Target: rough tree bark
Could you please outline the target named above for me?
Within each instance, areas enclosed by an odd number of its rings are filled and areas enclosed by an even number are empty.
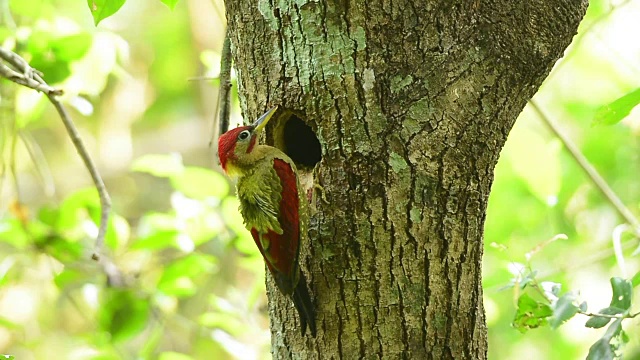
[[[516,118],[570,42],[586,9],[587,0],[474,0],[366,0],[337,1],[309,0],[226,0],[226,10],[243,111],[249,120],[277,104],[289,109],[313,129],[320,142],[322,158],[311,175],[323,187],[329,203],[319,201],[310,225],[310,240],[304,244],[300,260],[310,282],[318,313],[318,337],[300,336],[298,319],[291,304],[269,286],[273,358],[370,359],[486,359],[487,345],[481,283],[483,223],[495,165],[501,149]],[[273,136],[278,136],[274,129],[268,138],[291,154],[293,150]]]

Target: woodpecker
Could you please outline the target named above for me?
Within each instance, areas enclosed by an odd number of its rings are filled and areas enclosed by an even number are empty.
[[[237,193],[240,203],[240,211],[244,219],[245,225],[250,232],[279,290],[292,300],[300,318],[302,335],[304,335],[308,324],[312,336],[316,335],[315,310],[310,298],[305,277],[299,267],[299,249],[301,241],[307,238],[306,230],[308,217],[305,193],[300,187],[296,166],[288,156],[275,147],[258,144],[258,137],[276,111],[277,107],[265,113],[251,125],[238,127],[221,135],[218,141],[218,154],[221,165],[226,174],[236,180]]]

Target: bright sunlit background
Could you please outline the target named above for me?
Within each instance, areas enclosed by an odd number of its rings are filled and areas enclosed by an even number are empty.
[[[101,172],[112,197],[115,211],[106,242],[129,285],[125,290],[107,287],[102,271],[90,260],[99,202],[88,175],[52,106],[42,95],[3,80],[0,87],[0,351],[21,360],[50,359],[261,359],[270,357],[263,264],[239,216],[232,186],[217,172],[210,141],[217,96],[217,77],[225,24],[223,3],[218,0],[179,0],[173,11],[158,0],[128,0],[118,13],[95,26],[86,1],[50,0],[0,0],[0,43],[19,53],[45,74],[45,80],[66,92],[63,98]],[[605,329],[584,328],[587,317],[580,314],[555,330],[545,327],[522,333],[512,327],[518,297],[531,288],[516,291],[507,285],[536,269],[535,281],[562,283],[561,295],[572,290],[591,313],[608,306],[611,299],[610,277],[631,277],[640,270],[639,258],[631,256],[638,242],[623,234],[625,267],[613,256],[612,233],[623,221],[536,113],[528,107],[517,121],[498,164],[486,222],[484,269],[485,302],[490,342],[489,359],[585,359],[591,345],[605,334]],[[640,117],[636,112],[615,125],[597,125],[592,121],[599,108],[640,87],[640,1],[593,0],[578,35],[534,99],[547,115],[570,137],[634,214],[640,204]],[[623,322],[631,340],[624,349],[627,359],[640,355],[638,320]],[[560,233],[568,237],[547,244],[528,260],[524,254]],[[234,122],[240,121],[237,100],[234,94]]]

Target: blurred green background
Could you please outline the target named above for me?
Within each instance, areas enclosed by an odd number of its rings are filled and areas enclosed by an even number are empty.
[[[129,285],[125,290],[106,287],[104,274],[90,258],[99,207],[97,194],[54,109],[41,94],[0,80],[0,350],[21,359],[261,359],[270,357],[263,263],[241,221],[231,185],[216,170],[213,149],[208,147],[217,96],[217,77],[225,23],[223,2],[216,0],[180,0],[173,10],[158,0],[131,0],[96,27],[86,2],[62,0],[0,0],[0,40],[4,47],[18,52],[46,75],[45,80],[66,91],[63,98],[105,180],[114,204],[107,244]],[[508,287],[524,265],[537,270],[537,280],[562,283],[562,292],[573,290],[592,312],[610,305],[610,276],[632,277],[640,268],[639,258],[630,256],[638,242],[624,235],[626,268],[621,269],[612,252],[612,230],[623,222],[536,114],[527,107],[517,121],[498,164],[486,221],[484,268],[484,296],[490,340],[489,359],[578,359],[586,357],[590,347],[605,331],[583,327],[587,317],[578,315],[556,330],[545,327],[522,333],[512,327],[519,292]],[[615,126],[593,124],[597,109],[640,87],[640,1],[594,0],[576,38],[534,99],[574,142],[635,214],[640,204],[640,115],[635,111]],[[631,339],[624,351],[631,359],[640,348],[638,320],[626,320],[624,326]],[[559,233],[569,238],[546,245],[528,261],[524,254]],[[235,94],[233,123],[241,122]]]

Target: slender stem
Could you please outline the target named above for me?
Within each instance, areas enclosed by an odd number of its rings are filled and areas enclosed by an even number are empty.
[[[617,315],[612,315],[596,313],[584,312],[579,310],[578,313],[586,316],[593,317],[600,317],[614,319],[630,318],[634,316],[624,316],[619,314]]]
[[[640,223],[631,212],[623,203],[593,166],[589,162],[571,140],[561,132],[555,123],[546,116],[534,100],[528,102],[539,117],[563,143],[565,147],[605,198],[606,198],[624,220],[633,227],[633,231],[640,236]]]
[[[218,107],[219,111],[218,116],[219,126],[214,126],[214,130],[215,134],[212,140],[212,144],[217,142],[217,137],[227,131],[229,127],[231,106],[230,104],[231,82],[231,72],[232,64],[229,33],[227,29],[221,55],[221,61],[219,77]]]
[[[44,83],[37,81],[30,77],[26,74],[21,74],[11,69],[7,66],[0,63],[0,76],[8,79],[16,83],[33,89],[44,93],[48,95],[62,95],[62,91],[58,89],[55,89]]]
[[[79,134],[79,132],[70,118],[67,111],[57,98],[53,95],[47,95],[49,99],[56,109],[59,114],[76,149],[83,161],[90,174],[99,194],[101,205],[101,212],[99,230],[94,252],[92,256],[93,260],[99,260],[101,250],[103,246],[107,228],[111,206],[111,201],[103,181]]]
[[[231,45],[228,31],[227,29],[221,55],[220,85],[220,102],[221,134],[228,130],[230,118],[230,93],[232,85],[231,82],[231,70],[232,66],[231,51]]]

